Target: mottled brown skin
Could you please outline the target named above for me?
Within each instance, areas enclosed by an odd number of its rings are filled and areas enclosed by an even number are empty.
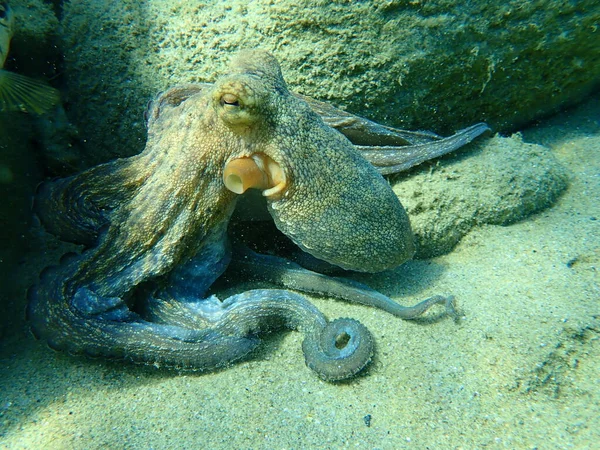
[[[47,269],[30,292],[28,314],[34,334],[56,349],[199,370],[212,369],[242,358],[257,345],[256,333],[282,324],[302,330],[306,336],[303,346],[307,365],[323,378],[331,381],[347,378],[359,372],[372,359],[373,343],[369,331],[356,321],[347,318],[329,322],[303,297],[287,290],[269,289],[252,290],[220,301],[205,292],[227,267],[231,257],[226,228],[238,197],[223,184],[223,169],[231,160],[264,154],[277,163],[285,175],[285,189],[265,197],[276,226],[302,249],[317,258],[345,269],[374,272],[401,264],[413,255],[414,245],[408,217],[387,182],[346,137],[324,122],[304,98],[289,93],[275,58],[260,50],[239,53],[226,75],[212,85],[177,86],[156,99],[148,113],[148,139],[145,150],[139,155],[98,166],[75,176],[42,184],[34,208],[47,230],[65,240],[86,245],[82,254],[66,257],[59,266]],[[292,289],[323,293],[382,308],[403,318],[414,318],[434,304],[443,302],[452,313],[451,299],[435,297],[408,309],[363,285],[326,277],[273,257],[266,257],[245,251],[240,269]]]

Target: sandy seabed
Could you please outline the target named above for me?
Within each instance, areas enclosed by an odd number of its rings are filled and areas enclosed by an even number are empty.
[[[345,316],[360,319],[374,334],[377,346],[376,359],[364,375],[343,384],[324,383],[305,367],[301,350],[302,334],[288,331],[267,336],[264,345],[250,359],[218,372],[202,374],[181,374],[101,360],[90,360],[53,352],[26,332],[26,328],[0,343],[0,449],[28,449],[301,448],[437,448],[593,448],[600,440],[600,105],[596,98],[584,106],[565,112],[523,132],[525,141],[549,146],[570,174],[570,186],[554,207],[512,226],[484,226],[469,233],[451,254],[426,261],[414,261],[385,273],[361,279],[406,305],[436,293],[454,293],[463,316],[458,322],[432,314],[420,321],[406,322],[374,309],[323,299],[312,299],[330,318]],[[24,280],[39,270],[43,256],[30,255],[21,269]]]

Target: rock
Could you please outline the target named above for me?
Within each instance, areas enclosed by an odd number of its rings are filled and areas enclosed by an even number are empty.
[[[60,30],[60,24],[51,5],[43,0],[13,0],[9,2],[15,16],[14,32],[5,66],[7,70],[39,80],[44,80],[64,93],[66,89],[63,85],[64,80],[61,64],[62,53],[56,44]],[[77,130],[69,121],[62,105],[57,103],[52,110],[40,115],[11,111],[3,113],[1,120],[23,122],[34,126],[30,132],[36,142],[37,157],[46,165],[50,167],[53,174],[64,174],[80,167],[80,150],[76,148]]]
[[[525,143],[517,133],[509,138],[497,136],[487,139],[480,140],[456,154],[436,162],[425,164],[411,173],[396,179],[393,188],[408,212],[417,242],[417,258],[428,258],[447,253],[474,227],[483,224],[508,225],[549,207],[566,188],[568,184],[567,172],[554,157],[549,149],[543,146]]]
[[[23,315],[22,305],[18,303],[24,293],[14,274],[18,268],[18,264],[26,253],[30,239],[29,229],[31,224],[31,201],[36,186],[41,179],[35,155],[34,129],[27,115],[0,113],[0,199],[0,274],[0,338],[13,326],[19,323]]]
[[[54,13],[52,6],[42,0],[11,0],[9,3],[14,12],[15,21],[14,28],[14,34],[10,46],[10,50],[5,68],[26,75],[33,76],[37,78],[44,77],[48,79],[54,77],[57,72],[56,64],[60,51],[55,44],[59,30],[59,22]]]
[[[62,26],[66,73],[70,90],[71,120],[76,120],[86,144],[87,165],[139,152],[144,147],[145,135],[143,112],[149,99],[166,87],[190,81],[212,81],[237,49],[259,47],[272,51],[281,62],[286,79],[293,89],[384,123],[408,129],[424,129],[444,134],[482,120],[488,122],[496,131],[511,130],[586,96],[600,81],[600,48],[597,44],[600,4],[595,0],[549,2],[512,0],[500,3],[436,0],[395,0],[351,3],[272,1],[240,2],[151,1],[123,1],[73,0],[63,4]]]

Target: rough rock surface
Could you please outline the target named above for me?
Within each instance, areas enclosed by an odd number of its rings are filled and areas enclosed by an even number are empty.
[[[42,77],[51,78],[56,75],[55,59],[60,52],[55,44],[56,39],[59,32],[59,22],[50,4],[41,0],[11,0],[9,3],[14,12],[15,20],[13,37],[11,42],[9,55],[5,68],[38,78]]]
[[[508,225],[549,207],[568,186],[567,173],[548,148],[540,145],[524,143],[519,133],[508,138],[497,136],[479,141],[464,151],[436,162],[426,164],[405,176],[398,177],[394,185],[394,189],[408,212],[417,242],[417,258],[429,258],[447,253],[474,227],[485,224]]]
[[[409,129],[426,129],[443,134],[481,120],[487,121],[497,131],[507,131],[582,98],[600,81],[600,48],[598,44],[600,5],[596,0],[546,2],[542,0],[495,3],[441,0],[430,1],[412,0],[360,2],[311,2],[300,5],[292,1],[214,2],[139,0],[110,1],[74,0],[63,4],[62,29],[72,115],[85,139],[87,164],[140,152],[145,138],[142,114],[147,101],[159,91],[180,82],[213,81],[233,52],[239,49],[260,47],[273,52],[282,64],[285,78],[293,89],[376,120]]]

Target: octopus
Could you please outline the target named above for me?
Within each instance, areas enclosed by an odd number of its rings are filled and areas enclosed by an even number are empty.
[[[69,177],[42,183],[37,192],[33,208],[45,229],[60,239],[82,245],[82,252],[64,255],[58,265],[46,268],[29,291],[27,314],[33,334],[54,349],[70,353],[106,357],[184,370],[215,370],[247,357],[260,344],[263,333],[283,327],[303,332],[302,348],[307,366],[326,382],[352,378],[368,365],[374,354],[374,340],[368,329],[355,319],[341,318],[330,321],[299,292],[316,294],[372,306],[404,319],[414,319],[436,304],[444,305],[448,314],[455,314],[452,297],[434,296],[414,306],[404,306],[363,284],[342,277],[323,274],[277,255],[261,254],[236,241],[228,230],[237,199],[249,190],[261,193],[276,227],[305,254],[345,271],[378,272],[400,265],[412,257],[416,249],[408,215],[382,174],[396,173],[460,147],[487,130],[486,124],[477,124],[446,138],[425,132],[410,132],[389,128],[288,90],[276,58],[262,50],[241,51],[230,63],[227,73],[212,84],[192,84],[173,87],[152,100],[146,113],[148,135],[145,149],[138,155],[105,163]],[[258,288],[240,292],[222,300],[208,291],[226,269],[278,288]]]

